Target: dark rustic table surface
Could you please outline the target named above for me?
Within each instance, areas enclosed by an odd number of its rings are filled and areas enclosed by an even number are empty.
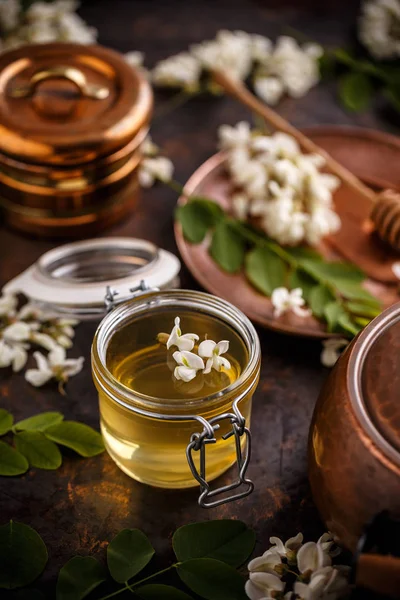
[[[254,445],[250,474],[256,486],[252,497],[208,511],[197,507],[197,491],[165,491],[141,485],[123,474],[106,454],[85,460],[68,456],[58,471],[31,470],[21,478],[0,478],[0,523],[11,518],[29,524],[41,533],[49,549],[49,566],[37,585],[51,596],[58,570],[72,555],[102,555],[107,542],[123,527],[140,527],[152,540],[159,555],[157,560],[161,566],[171,558],[170,537],[177,526],[193,521],[226,517],[241,518],[257,531],[259,551],[265,549],[270,535],[285,537],[302,530],[309,539],[315,539],[323,530],[308,487],[306,450],[308,429],[314,405],[328,371],[319,364],[320,342],[288,337],[259,329],[262,349],[261,380],[255,396],[252,428]],[[324,44],[343,45],[353,36],[358,3],[333,1],[279,2],[241,0],[163,0],[98,0],[84,3],[81,13],[88,22],[99,29],[101,43],[125,52],[134,49],[145,51],[146,65],[152,66],[157,60],[184,49],[191,43],[213,37],[219,28],[247,30],[274,38],[290,26]],[[250,116],[245,109],[227,97],[217,98],[199,98],[154,121],[152,134],[176,165],[177,178],[184,182],[197,167],[215,151],[217,127],[223,123],[233,124]],[[35,389],[25,382],[22,374],[13,375],[0,370],[0,405],[12,411],[18,419],[46,410],[60,410],[68,417],[98,427],[97,395],[91,379],[89,352],[95,324],[86,322],[78,327],[72,356],[85,355],[85,369],[68,383],[66,397],[60,396],[55,388]],[[300,100],[286,99],[279,104],[279,112],[298,127],[319,124],[349,124],[395,132],[397,127],[380,116],[379,108],[357,115],[348,114],[338,104],[333,85],[321,84]],[[132,217],[106,233],[145,238],[177,254],[171,222],[177,195],[162,187],[144,192]],[[0,285],[15,276],[57,243],[24,237],[3,228],[0,232]],[[182,287],[199,288],[183,266]],[[156,93],[156,111],[168,103],[169,95]]]

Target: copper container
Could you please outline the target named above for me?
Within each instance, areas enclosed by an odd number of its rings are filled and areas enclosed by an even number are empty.
[[[77,236],[86,235],[111,224],[131,210],[136,200],[138,191],[137,172],[141,157],[141,147],[147,133],[152,109],[152,89],[139,70],[133,70],[118,53],[99,46],[55,43],[27,46],[2,54],[0,61],[0,204],[4,210],[7,223],[21,230],[41,235],[60,236]]]
[[[309,477],[315,502],[329,530],[339,537],[342,543],[351,550],[355,548],[364,526],[375,515],[386,508],[395,517],[400,515],[400,302],[385,311],[370,323],[348,347],[331,373],[321,393],[316,405],[311,426],[309,442]]]

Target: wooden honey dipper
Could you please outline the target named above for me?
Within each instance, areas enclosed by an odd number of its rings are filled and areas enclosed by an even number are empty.
[[[362,182],[352,173],[300,131],[293,126],[281,116],[258,99],[239,81],[234,80],[223,72],[216,70],[212,72],[214,81],[222,87],[229,94],[261,117],[275,129],[291,135],[299,144],[302,149],[311,153],[316,153],[324,157],[328,170],[337,176],[352,189],[369,201],[373,205],[370,217],[379,236],[397,252],[400,252],[400,194],[391,190],[385,190],[380,193],[376,193]]]

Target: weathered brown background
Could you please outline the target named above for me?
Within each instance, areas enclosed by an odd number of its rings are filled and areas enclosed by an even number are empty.
[[[311,499],[307,481],[306,442],[309,424],[314,404],[327,372],[319,363],[320,343],[287,337],[260,330],[263,358],[261,382],[255,396],[252,429],[255,443],[250,473],[257,486],[251,498],[206,512],[196,506],[196,491],[180,492],[156,490],[139,484],[125,476],[106,454],[86,461],[67,454],[62,468],[54,472],[32,470],[23,478],[0,479],[0,523],[12,518],[31,525],[41,533],[49,549],[49,567],[37,586],[51,594],[59,567],[75,554],[100,554],[113,535],[123,527],[139,527],[149,535],[159,554],[159,564],[165,564],[171,557],[169,539],[175,528],[191,521],[225,517],[239,517],[257,530],[259,550],[265,549],[270,535],[289,536],[301,530],[310,540],[324,530]],[[291,26],[323,44],[342,45],[353,36],[358,2],[318,0],[283,2],[216,0],[191,1],[133,0],[98,0],[84,3],[81,14],[100,31],[100,43],[125,51],[138,48],[146,53],[146,64],[151,67],[157,60],[184,49],[191,43],[212,37],[219,28],[242,29],[275,37]],[[222,123],[233,123],[249,117],[246,110],[228,98],[198,98],[153,123],[153,136],[175,163],[177,178],[184,182],[195,169],[215,151],[216,129]],[[72,355],[86,357],[85,369],[67,385],[67,397],[61,397],[53,386],[36,390],[25,382],[22,375],[11,376],[5,371],[0,371],[0,405],[12,411],[18,419],[46,410],[60,410],[68,417],[98,427],[97,400],[90,373],[89,352],[95,324],[84,324],[79,327]],[[346,113],[337,103],[333,85],[320,85],[301,100],[283,100],[278,111],[298,126],[321,124],[351,124],[397,132],[395,126],[380,116],[379,109],[354,116]],[[144,192],[135,214],[127,221],[112,230],[110,234],[144,237],[176,253],[172,229],[172,215],[177,196],[167,189],[158,188]],[[30,239],[0,228],[0,284],[4,283],[24,269],[55,243]],[[183,267],[182,287],[196,288],[196,283]],[[168,102],[168,95],[157,94],[156,110]]]

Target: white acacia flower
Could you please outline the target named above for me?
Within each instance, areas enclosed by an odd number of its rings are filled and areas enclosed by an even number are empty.
[[[275,574],[264,572],[255,572],[249,574],[249,579],[246,583],[245,587],[245,591],[250,600],[272,600],[277,597],[277,594],[283,592],[286,584]]]
[[[44,20],[42,21],[38,20],[31,23],[24,29],[26,41],[30,43],[49,43],[57,41],[59,38],[59,34],[57,30],[50,21]]]
[[[331,564],[331,560],[329,554],[325,552],[321,544],[313,542],[307,542],[298,549],[297,556],[297,565],[300,573],[312,572],[323,567],[330,566]]]
[[[254,78],[253,85],[255,91],[258,96],[268,104],[272,106],[276,105],[284,94],[285,88],[283,83],[278,77],[274,76],[258,76]]]
[[[336,546],[336,544],[333,535],[329,532],[325,532],[318,540],[318,545],[320,545],[325,553],[329,554],[329,556],[334,557],[338,556],[341,552],[340,548]],[[335,548],[332,550],[332,546]]]
[[[175,87],[183,88],[189,93],[193,93],[199,90],[199,83],[202,67],[200,61],[194,56],[187,52],[183,52],[170,57],[157,63],[152,72],[151,77],[154,84],[158,86]]]
[[[131,51],[129,52],[124,54],[124,58],[127,63],[132,67],[135,68],[139,68],[143,67],[144,59],[145,57],[143,52],[137,51]]]
[[[0,5],[0,25],[1,29],[6,32],[10,31],[18,27],[21,9],[20,0],[1,0]]]
[[[395,276],[400,280],[400,262],[397,262],[392,264],[392,270]],[[1,302],[1,298],[0,301]],[[1,304],[0,305],[1,307]]]
[[[250,50],[252,61],[264,63],[270,56],[272,49],[273,45],[270,39],[258,34],[250,34],[249,36]]]
[[[143,155],[147,157],[154,157],[158,155],[159,151],[159,147],[154,143],[150,134],[148,134],[143,143],[141,147]]]
[[[57,22],[57,27],[59,31],[59,37],[60,41],[66,41],[75,42],[83,44],[92,44],[96,43],[98,34],[97,30],[93,27],[89,27],[75,12],[67,12],[60,15]]]
[[[149,188],[158,180],[163,182],[171,180],[174,170],[173,163],[168,158],[159,156],[154,158],[143,158],[139,168],[138,175],[139,182],[142,187]]]
[[[298,551],[302,544],[303,540],[303,533],[299,533],[295,536],[290,538],[284,543],[280,538],[276,537],[270,537],[270,543],[273,544],[270,549],[270,550],[278,553],[281,557],[291,557]]]
[[[227,158],[225,164],[233,185],[231,201],[234,214],[240,219],[257,218],[256,224],[270,237],[282,245],[295,246],[305,242],[315,247],[326,236],[334,233],[341,227],[341,220],[333,208],[332,196],[339,183],[338,177],[318,172],[325,162],[324,157],[316,154],[303,154],[297,142],[292,136],[279,132],[269,136],[250,131],[249,123],[241,122],[234,127],[225,125],[219,128],[219,146],[225,151]]]
[[[5,294],[0,297],[0,317],[4,317],[8,316],[10,317],[14,316],[17,308],[18,300],[14,295],[10,294]]]
[[[53,378],[59,382],[61,386],[66,383],[71,376],[75,375],[81,371],[83,367],[84,358],[82,357],[75,359],[67,359],[65,349],[58,346],[50,351],[47,358],[41,352],[35,352],[33,355],[37,363],[37,369],[28,369],[25,374],[25,379],[35,387],[43,385]]]
[[[343,597],[348,589],[348,584],[346,579],[342,573],[337,569],[331,566],[327,566],[316,570],[312,574],[308,584],[298,581],[294,585],[294,591],[300,600],[335,600]]]
[[[57,347],[57,343],[50,335],[35,331],[30,334],[30,341],[50,351]]]
[[[302,295],[303,293],[301,288],[296,288],[290,291],[286,288],[280,287],[274,290],[271,297],[271,300],[274,307],[274,316],[279,317],[286,312],[293,311],[297,316],[304,317],[308,316],[312,313],[309,309],[303,308],[305,301]]]
[[[193,348],[196,343],[194,342],[199,340],[199,336],[195,334],[190,333],[182,334],[180,327],[180,317],[176,317],[174,321],[175,324],[171,332],[166,344],[169,350],[171,346],[175,346],[181,351],[186,351],[190,352]]]
[[[320,359],[322,364],[327,367],[333,367],[337,361],[344,348],[348,346],[349,340],[342,338],[330,338],[322,342],[323,348]]]
[[[27,344],[15,342],[10,342],[0,338],[0,368],[3,368],[11,366],[14,372],[18,372],[25,366],[28,357],[27,350],[29,347]]]
[[[319,206],[312,211],[304,226],[304,239],[310,246],[316,246],[323,237],[333,234],[339,230],[341,226],[341,220],[337,213],[333,210],[324,206]]]
[[[4,340],[8,342],[22,342],[29,341],[33,329],[33,325],[23,322],[15,322],[5,328],[1,333]]]
[[[227,74],[234,79],[244,81],[250,73],[252,66],[252,45],[250,36],[244,32],[240,31],[234,31],[220,30],[217,34],[215,39],[203,42],[190,48],[190,52],[202,65],[206,69],[219,69]]]
[[[199,356],[207,359],[206,366],[203,372],[206,374],[211,372],[212,368],[219,372],[223,368],[229,370],[231,367],[230,362],[225,358],[220,355],[227,353],[229,346],[229,341],[223,340],[217,343],[211,340],[205,340],[200,343],[198,350]]]
[[[246,220],[248,213],[250,201],[249,197],[243,193],[237,193],[232,196],[232,206],[235,216],[240,220]]]
[[[226,150],[247,147],[251,139],[251,132],[249,122],[242,121],[233,126],[225,125],[221,125],[218,130],[219,142],[219,148]]]
[[[174,377],[179,380],[183,380],[184,382],[188,382],[195,378],[198,370],[204,370],[204,363],[202,359],[197,355],[191,352],[183,350],[174,352],[173,357],[178,364],[174,371]]]
[[[272,548],[265,552],[262,556],[255,558],[248,563],[248,569],[250,573],[263,572],[275,574],[279,573],[279,568],[282,564],[281,556],[276,549]]]
[[[359,36],[360,40],[367,48],[374,58],[380,60],[394,58],[400,56],[400,2],[397,0],[371,0],[363,3],[361,15],[359,19]]]

